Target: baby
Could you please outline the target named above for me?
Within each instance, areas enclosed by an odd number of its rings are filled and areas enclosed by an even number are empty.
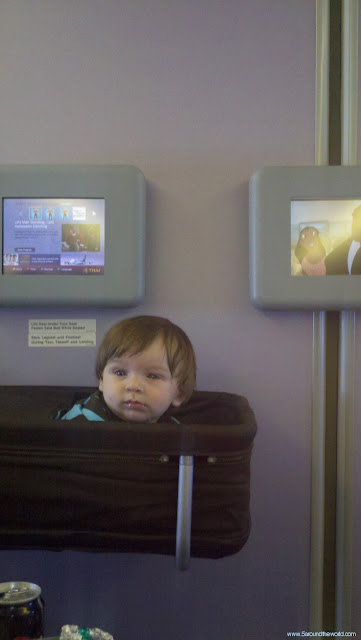
[[[158,422],[170,407],[177,407],[189,399],[195,387],[196,375],[196,361],[192,344],[183,330],[165,318],[154,316],[139,316],[120,321],[108,331],[98,351],[96,362],[96,372],[99,384],[99,390],[86,399],[77,403],[64,414],[58,414],[57,419],[71,420],[81,416],[86,419],[95,421],[116,420],[131,422]]]

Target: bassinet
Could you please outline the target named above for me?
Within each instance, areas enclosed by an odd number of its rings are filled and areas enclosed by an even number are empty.
[[[188,564],[189,556],[219,558],[238,552],[246,542],[250,531],[250,460],[256,425],[254,415],[245,398],[226,393],[196,391],[186,404],[171,412],[182,424],[97,422],[82,424],[71,421],[54,421],[56,407],[69,406],[78,399],[92,393],[95,389],[46,386],[2,386],[0,390],[1,415],[0,474],[0,547],[8,549],[74,549],[92,551],[118,551],[177,554],[177,565],[184,570]]]

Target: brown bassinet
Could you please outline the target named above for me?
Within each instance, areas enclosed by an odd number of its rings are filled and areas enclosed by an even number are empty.
[[[75,401],[92,393],[95,389],[46,386],[2,386],[0,390],[1,413],[0,476],[0,547],[4,549],[33,549],[142,552],[165,554],[176,554],[179,568],[186,568],[189,557],[219,558],[238,552],[246,542],[250,531],[250,460],[256,425],[254,415],[245,397],[225,393],[196,391],[186,404],[171,412],[181,424],[145,424],[141,423],[54,421],[56,407],[70,407]]]

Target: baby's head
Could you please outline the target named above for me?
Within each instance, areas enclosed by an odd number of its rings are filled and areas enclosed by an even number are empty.
[[[96,362],[96,372],[99,383],[99,389],[103,392],[104,400],[113,413],[125,421],[151,422],[157,420],[171,406],[176,407],[189,399],[195,386],[196,374],[196,363],[194,351],[191,342],[183,330],[165,318],[153,316],[140,316],[120,321],[108,331],[98,351]]]

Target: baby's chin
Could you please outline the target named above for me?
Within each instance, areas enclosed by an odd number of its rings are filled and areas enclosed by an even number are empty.
[[[140,422],[144,423],[151,422],[156,422],[158,417],[154,417],[147,412],[140,409],[132,409],[128,409],[119,411],[115,414],[126,422]]]
[[[143,416],[133,416],[126,415],[122,416],[119,416],[126,422],[146,423],[151,423],[157,421],[157,419],[150,418]]]

